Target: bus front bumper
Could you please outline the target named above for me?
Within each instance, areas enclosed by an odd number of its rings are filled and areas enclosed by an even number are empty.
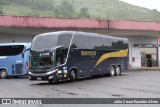
[[[29,79],[32,80],[42,80],[55,81],[57,80],[57,74],[56,76],[57,69],[55,69],[55,70],[47,72],[48,73],[35,73],[29,72]]]

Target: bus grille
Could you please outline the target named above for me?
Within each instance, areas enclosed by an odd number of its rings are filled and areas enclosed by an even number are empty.
[[[15,66],[16,70],[16,74],[22,74],[22,69],[23,65],[21,64],[16,64]]]

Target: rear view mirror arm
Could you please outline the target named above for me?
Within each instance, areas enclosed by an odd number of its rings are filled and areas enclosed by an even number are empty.
[[[24,58],[24,54],[26,51],[30,51],[31,49],[32,48],[27,48],[29,49],[23,50],[22,55],[23,59]]]

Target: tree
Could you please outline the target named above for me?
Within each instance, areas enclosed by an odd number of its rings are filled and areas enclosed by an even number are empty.
[[[3,10],[1,6],[0,8],[0,15],[4,14],[3,13]]]
[[[158,12],[157,9],[153,9],[154,12]]]
[[[55,8],[54,12],[56,17],[61,17],[70,18],[74,17],[75,12],[73,8],[73,5],[67,1],[63,0],[65,1],[61,1],[63,2],[58,6]]]
[[[29,2],[31,3],[30,6],[32,9],[39,10],[45,10],[49,11],[54,9],[54,0],[34,0],[33,2]],[[28,1],[29,0],[27,0],[27,1]]]
[[[39,17],[40,15],[35,11],[28,13],[27,16]]]
[[[80,9],[79,17],[84,18],[90,18],[90,16],[88,12],[88,8],[86,7],[84,7]]]

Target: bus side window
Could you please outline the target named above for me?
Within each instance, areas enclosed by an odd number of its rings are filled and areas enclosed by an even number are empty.
[[[67,58],[68,50],[67,48],[64,48],[62,51],[63,63],[65,63]]]
[[[61,49],[57,49],[56,54],[56,65],[58,66],[64,64],[66,60],[68,50],[63,48]]]
[[[56,57],[56,64],[57,66],[61,65],[61,57]]]
[[[61,60],[63,59],[62,56],[62,49],[57,49],[56,52],[56,66],[57,66],[61,65],[63,61]]]

